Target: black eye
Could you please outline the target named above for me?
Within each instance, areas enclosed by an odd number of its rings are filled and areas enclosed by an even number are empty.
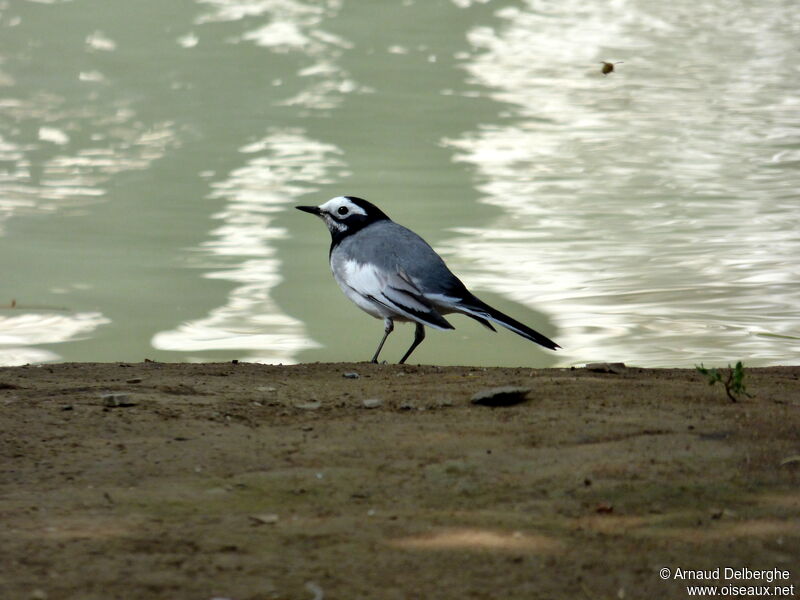
[[[346,215],[348,212],[348,208],[345,206],[340,206],[337,211],[338,214],[341,215]]]

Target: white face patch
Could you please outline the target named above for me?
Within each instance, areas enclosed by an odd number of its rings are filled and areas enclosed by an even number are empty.
[[[321,210],[331,216],[335,219],[342,220],[353,214],[366,216],[365,210],[344,196],[340,196],[331,199],[323,204],[319,206]]]
[[[366,211],[343,195],[332,199],[319,206],[321,216],[329,230],[333,232],[337,231],[342,232],[347,230],[346,219],[352,215],[359,215],[366,216]]]

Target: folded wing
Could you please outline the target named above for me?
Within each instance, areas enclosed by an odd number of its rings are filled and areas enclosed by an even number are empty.
[[[405,273],[383,271],[371,265],[349,262],[345,267],[343,280],[353,293],[381,306],[397,316],[441,330],[454,328],[437,310]]]

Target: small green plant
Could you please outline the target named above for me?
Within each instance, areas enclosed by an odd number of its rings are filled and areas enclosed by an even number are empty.
[[[734,367],[728,366],[728,371],[727,376],[723,381],[723,375],[718,368],[705,368],[703,364],[695,365],[696,370],[707,378],[710,386],[719,382],[723,385],[728,398],[733,402],[737,402],[740,395],[752,397],[746,390],[744,383],[745,372],[742,361],[738,361]]]

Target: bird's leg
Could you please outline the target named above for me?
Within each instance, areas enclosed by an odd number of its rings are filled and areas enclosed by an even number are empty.
[[[388,317],[384,319],[384,329],[385,333],[374,355],[371,360],[371,362],[377,364],[379,354],[388,336],[394,329],[393,320]]]
[[[403,364],[411,354],[416,347],[423,341],[425,337],[425,332],[424,327],[421,323],[416,323],[415,335],[412,344],[405,354],[399,362],[399,364]]]

